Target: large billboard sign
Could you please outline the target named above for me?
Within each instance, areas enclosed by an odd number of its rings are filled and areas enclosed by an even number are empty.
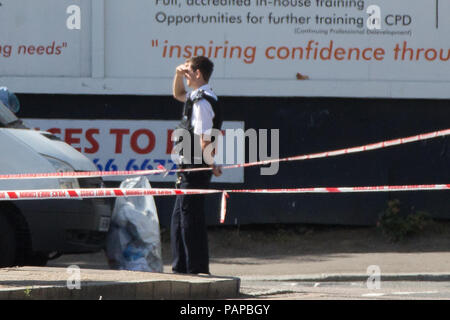
[[[442,0],[155,0],[39,0],[3,0],[0,9],[0,64],[1,84],[6,85],[16,92],[161,95],[171,94],[171,80],[176,66],[193,55],[206,55],[216,63],[212,84],[218,95],[241,96],[318,96],[351,97],[450,98],[450,46],[448,42],[450,2]]]
[[[99,171],[116,171],[149,170],[157,169],[161,166],[168,170],[178,169],[171,154],[173,148],[172,133],[179,121],[155,120],[98,120],[56,119],[24,119],[27,126],[34,129],[51,132],[59,138],[87,156],[97,167]],[[244,123],[239,121],[225,121],[222,126],[224,135],[218,147],[217,158],[224,159],[223,164],[228,164],[225,159],[232,157],[230,164],[235,164],[235,160],[239,159],[238,154],[244,154],[244,141],[232,133],[236,130],[244,130]],[[244,183],[244,168],[238,168],[231,170],[225,170],[220,177],[213,177],[212,182],[233,183]],[[164,182],[177,180],[174,171],[167,174],[155,174],[148,177],[151,182]],[[120,181],[125,178],[121,176],[112,176],[103,178],[107,180]],[[232,143],[227,145],[227,136],[231,139]]]

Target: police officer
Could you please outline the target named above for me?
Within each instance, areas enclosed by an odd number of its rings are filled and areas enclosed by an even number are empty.
[[[204,189],[209,187],[211,175],[221,176],[221,167],[207,161],[204,156],[214,157],[214,151],[209,156],[204,152],[206,147],[211,143],[211,129],[220,129],[222,121],[221,110],[217,103],[218,99],[212,90],[208,83],[213,71],[213,64],[207,57],[199,56],[188,60],[183,64],[177,67],[173,82],[173,97],[184,104],[182,120],[178,128],[184,129],[189,135],[190,143],[184,145],[184,150],[178,155],[180,159],[179,166],[183,168],[191,168],[211,166],[212,170],[178,173],[176,187],[182,189]],[[177,273],[201,274],[209,274],[209,260],[207,234],[204,207],[204,195],[177,195],[171,221],[171,243],[173,259],[172,270]],[[194,90],[189,92],[185,90],[184,79],[187,85]],[[202,150],[200,154],[194,150]],[[190,146],[190,150],[185,149]]]

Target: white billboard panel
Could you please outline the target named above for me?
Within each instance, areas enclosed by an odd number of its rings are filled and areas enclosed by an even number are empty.
[[[175,67],[187,58],[196,55],[208,55],[216,63],[212,86],[219,95],[270,96],[306,96],[444,98],[450,98],[450,46],[448,41],[450,2],[441,0],[183,0],[119,0],[77,1],[81,15],[78,28],[68,28],[76,19],[68,7],[75,3],[69,0],[21,1],[6,0],[0,9],[2,46],[11,44],[15,47],[9,57],[2,57],[0,67],[3,82],[19,92],[33,92],[171,95],[171,81]],[[20,44],[37,46],[32,52],[40,51],[41,55],[20,53]],[[60,48],[61,53],[51,55],[42,52],[51,51],[54,42],[56,46],[66,43],[66,48]]]
[[[91,77],[91,5],[89,0],[77,1],[80,12],[74,12],[71,6],[74,2],[69,0],[62,0],[58,1],[52,0],[6,0],[1,2],[0,11],[0,75],[12,77],[28,77],[29,82],[33,82],[33,77]],[[67,25],[74,13],[83,18],[83,28],[77,29],[69,29]],[[8,85],[7,78],[3,84]],[[21,91],[19,87],[16,91]]]
[[[173,131],[180,121],[152,120],[77,120],[55,119],[24,119],[27,126],[44,131],[49,131],[84,154],[95,163],[99,171],[150,170],[157,169],[159,164],[164,166],[168,171],[176,168],[171,156],[173,144],[170,138]],[[224,170],[220,177],[213,177],[212,182],[239,183],[244,182],[244,167],[231,170]],[[226,159],[228,151],[226,147],[227,129],[239,129],[244,130],[244,122],[236,121],[224,121],[222,128],[225,133],[222,143],[218,147],[218,159]],[[172,182],[176,180],[176,174],[172,172],[167,175],[160,174],[148,176],[150,181],[167,182]],[[235,155],[243,152],[244,144],[240,142],[233,136],[235,142],[234,149],[229,149]],[[105,180],[121,181],[127,178],[122,176],[105,177]]]

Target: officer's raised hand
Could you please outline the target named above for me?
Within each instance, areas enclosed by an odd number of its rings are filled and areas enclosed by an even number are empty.
[[[180,76],[184,76],[189,69],[188,70],[188,65],[185,63],[183,63],[176,67],[176,74]]]
[[[185,102],[186,100],[186,92],[187,94],[184,84],[184,78],[186,74],[187,74],[189,70],[189,66],[185,63],[176,67],[176,70],[173,82],[173,94],[174,98],[181,102]]]

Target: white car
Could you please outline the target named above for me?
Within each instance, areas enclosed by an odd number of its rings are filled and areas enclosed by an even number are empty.
[[[17,265],[45,265],[48,260],[67,253],[79,253],[96,252],[103,248],[110,222],[113,202],[111,199],[82,199],[64,200],[56,199],[54,200],[30,200],[0,201],[0,267],[5,267]],[[0,102],[0,144],[1,148],[0,163],[0,174],[41,173],[69,171],[97,171],[96,167],[89,159],[69,145],[50,133],[37,131],[26,128],[22,123],[4,104]],[[98,188],[103,186],[102,178],[62,179],[49,179],[0,180],[0,190],[15,190],[81,188]]]

